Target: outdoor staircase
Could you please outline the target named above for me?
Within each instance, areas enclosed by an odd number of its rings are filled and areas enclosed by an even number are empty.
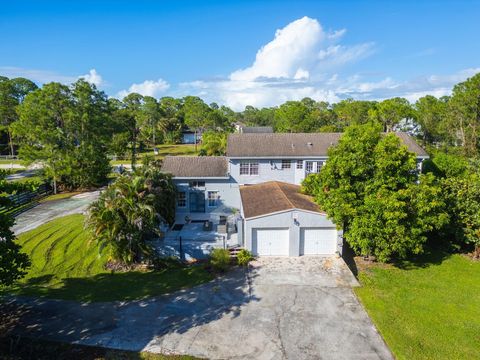
[[[228,248],[229,253],[231,258],[237,258],[237,254],[244,248],[240,246],[236,246]]]

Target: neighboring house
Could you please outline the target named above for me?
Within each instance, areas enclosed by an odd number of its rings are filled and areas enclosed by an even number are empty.
[[[199,138],[198,133],[196,138],[196,134],[194,131],[186,130],[187,131],[182,131],[182,144],[193,144],[197,143]]]
[[[290,255],[341,253],[340,235],[335,229],[334,224],[329,221],[310,197],[299,194],[300,184],[308,174],[320,172],[322,167],[328,159],[327,151],[329,147],[338,143],[341,133],[241,133],[228,135],[226,157],[182,157],[168,156],[164,159],[163,170],[172,174],[178,190],[177,211],[176,223],[183,224],[189,220],[209,220],[218,225],[222,218],[236,224],[239,244],[250,250],[256,255]],[[410,150],[416,154],[419,167],[428,154],[406,133],[395,133]]]
[[[273,133],[273,128],[270,126],[256,127],[238,126],[236,129],[238,133],[244,134],[251,133]]]

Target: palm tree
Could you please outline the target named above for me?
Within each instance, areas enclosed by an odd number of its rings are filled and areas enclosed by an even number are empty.
[[[101,194],[100,198],[90,206],[86,224],[91,229],[96,240],[100,242],[103,248],[108,247],[111,252],[112,258],[130,264],[152,254],[152,250],[145,240],[159,234],[159,225],[166,217],[170,217],[169,212],[174,212],[175,198],[174,186],[170,177],[166,177],[161,184],[157,184],[151,177],[136,172],[136,174],[126,174],[121,176]],[[163,217],[162,212],[168,215]]]

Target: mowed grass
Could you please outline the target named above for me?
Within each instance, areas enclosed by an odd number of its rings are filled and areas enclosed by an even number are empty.
[[[30,257],[32,265],[27,276],[15,286],[2,290],[5,292],[22,295],[83,301],[106,301],[139,299],[171,292],[203,283],[212,279],[212,275],[201,266],[188,266],[159,271],[151,271],[111,272],[103,269],[108,257],[107,251],[101,251],[97,243],[91,240],[88,231],[84,229],[84,215],[76,214],[56,219],[33,230],[19,235],[18,242],[22,245],[23,249]]]
[[[193,156],[198,155],[198,151],[200,150],[201,146],[197,144],[197,153],[195,150],[195,144],[175,144],[173,145],[157,145],[158,151],[158,155],[154,155],[153,149],[149,149],[142,152],[138,154],[138,161],[141,162],[141,159],[146,155],[150,155],[155,157],[155,159],[162,159],[166,156]],[[130,160],[129,158],[130,154],[127,152],[125,160],[112,160],[111,163],[112,165],[129,164]]]
[[[400,267],[382,268],[374,268],[360,273],[362,287],[355,289],[356,293],[397,359],[480,359],[480,262],[476,262],[462,255],[453,255],[445,258],[439,254],[431,254],[414,263],[401,263]]]

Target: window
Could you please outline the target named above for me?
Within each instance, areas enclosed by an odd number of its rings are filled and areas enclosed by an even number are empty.
[[[191,181],[189,184],[190,187],[195,188],[201,187],[205,187],[205,181]]]
[[[303,160],[297,160],[296,167],[298,169],[303,169]]]
[[[317,165],[316,169],[316,173],[319,173],[321,169],[324,164],[324,161],[317,161],[316,164]]]
[[[218,191],[208,191],[208,206],[210,207],[214,207],[218,205],[218,200],[219,198]]]
[[[259,166],[258,162],[250,161],[240,162],[240,175],[258,175],[259,173]]]
[[[177,206],[181,208],[187,207],[186,206],[186,193],[184,192],[178,192],[177,199]]]
[[[313,171],[313,162],[311,161],[307,161],[306,164],[306,172],[310,173],[311,172]]]
[[[282,160],[282,170],[285,169],[290,169],[291,167],[291,161],[289,160]]]

